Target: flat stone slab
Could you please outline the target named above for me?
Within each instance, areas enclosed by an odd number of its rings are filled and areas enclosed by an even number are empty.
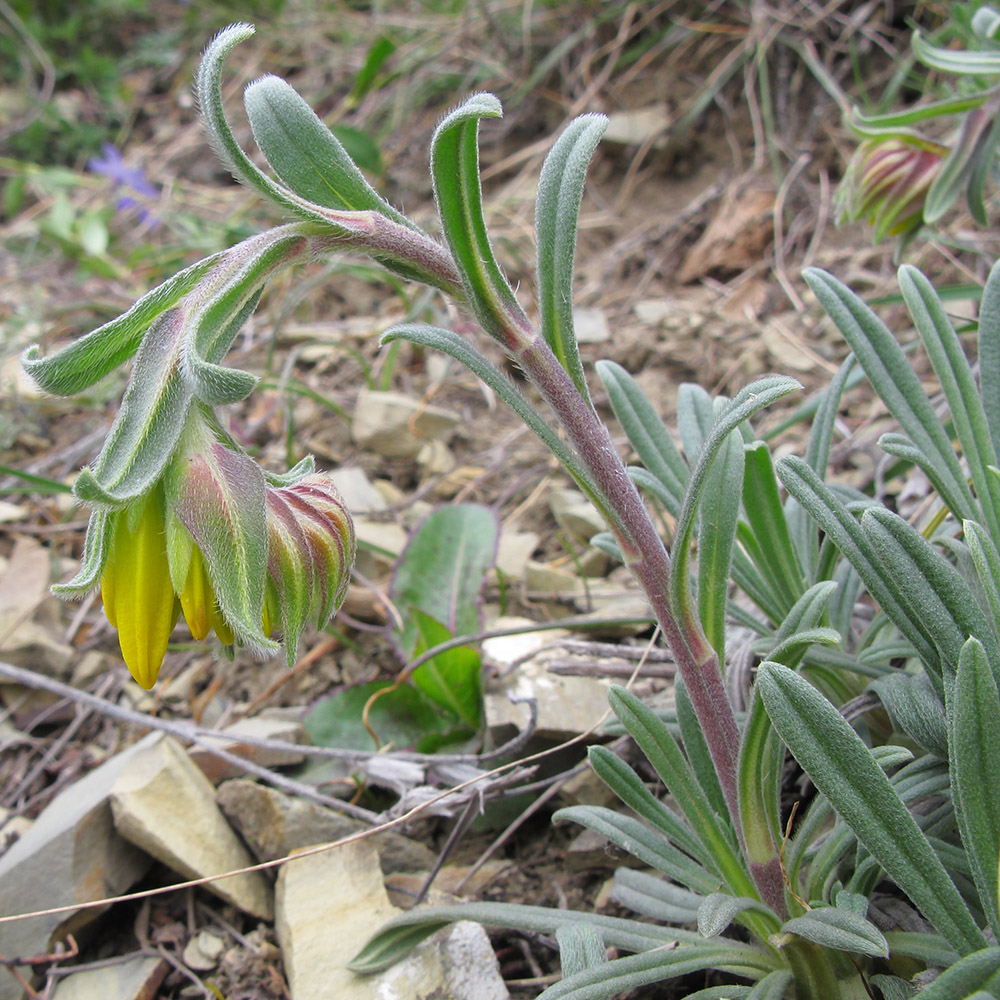
[[[151,735],[111,758],[57,795],[0,859],[0,914],[11,915],[88,902],[118,895],[128,890],[149,869],[150,858],[118,835],[113,826],[109,796],[117,780],[136,758],[142,756],[157,737]],[[90,908],[0,924],[0,955],[27,956],[44,953],[70,933],[76,935],[103,912],[103,908]],[[0,968],[0,1000],[19,1000],[23,989],[4,967]],[[22,968],[21,973],[30,976],[30,969]]]
[[[119,834],[185,878],[201,878],[251,866],[254,861],[227,822],[215,802],[215,790],[177,740],[165,734],[157,734],[157,738],[132,760],[116,782],[110,795],[115,827]],[[271,919],[273,911],[270,887],[261,873],[253,871],[208,883],[206,887],[225,901],[258,918]]]
[[[406,959],[380,974],[362,977],[345,968],[367,939],[399,911],[390,904],[382,881],[376,848],[366,839],[320,854],[291,861],[281,868],[276,889],[276,925],[291,993],[295,1000],[469,1000],[506,1000],[510,996],[499,974],[497,962],[484,930],[479,925],[465,922],[450,926],[420,944]]]

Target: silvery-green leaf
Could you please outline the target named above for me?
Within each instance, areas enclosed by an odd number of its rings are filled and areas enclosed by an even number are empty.
[[[870,921],[848,910],[835,907],[815,908],[803,916],[788,920],[781,928],[782,932],[795,934],[822,946],[848,952],[888,958],[888,945],[884,936]]]
[[[50,356],[41,359],[37,345],[29,346],[22,355],[22,365],[31,378],[45,391],[58,395],[67,396],[80,392],[104,377],[134,354],[151,323],[175,305],[197,285],[222,257],[221,253],[207,258],[183,270],[143,296],[126,312]]]
[[[574,266],[578,215],[588,164],[607,125],[607,117],[590,113],[576,118],[567,126],[546,157],[538,181],[536,204],[536,220],[538,300],[542,333],[556,357],[569,374],[582,396],[590,398],[578,350],[572,315]]]
[[[254,138],[273,169],[289,188],[307,201],[332,208],[359,211],[377,211],[400,224],[416,230],[416,226],[390,205],[374,190],[336,137],[319,118],[302,97],[284,80],[271,74],[252,82],[244,92],[244,100]]]
[[[74,492],[83,501],[120,506],[144,494],[161,476],[183,432],[194,395],[180,370],[185,338],[185,317],[181,308],[173,308],[159,317],[146,335],[136,356],[131,377],[115,420],[91,472],[84,470],[77,479]]]

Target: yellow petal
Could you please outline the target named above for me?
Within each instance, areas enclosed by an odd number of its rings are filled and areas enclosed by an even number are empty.
[[[163,520],[158,493],[145,497],[138,521],[131,532],[124,512],[117,517],[111,557],[113,564],[105,575],[112,582],[112,613],[108,615],[118,629],[121,652],[131,674],[144,690],[151,688],[156,681],[177,616],[166,551]]]
[[[230,646],[234,644],[235,640],[235,634],[216,605],[213,610],[212,617],[212,626],[221,643],[226,646]]]
[[[215,606],[215,595],[206,571],[200,549],[195,546],[192,551],[187,578],[179,596],[185,620],[194,638],[200,641],[207,636],[212,626],[212,611]]]

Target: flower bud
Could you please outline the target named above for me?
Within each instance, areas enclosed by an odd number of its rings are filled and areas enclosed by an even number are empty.
[[[911,236],[923,223],[923,210],[928,191],[949,152],[947,147],[910,136],[871,137],[860,144],[847,170],[838,195],[841,221],[866,220],[875,227],[875,240],[879,241],[886,236]]]
[[[266,495],[267,510],[269,595],[273,594],[274,610],[265,602],[266,620],[280,623],[290,665],[294,662],[299,635],[310,617],[318,628],[323,627],[344,600],[355,553],[355,539],[352,521],[341,496],[328,478],[321,475],[310,475],[290,485],[268,489]]]

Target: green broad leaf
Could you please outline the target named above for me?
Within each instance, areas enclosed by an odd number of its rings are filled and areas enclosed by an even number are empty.
[[[494,511],[477,504],[456,504],[438,508],[424,519],[411,537],[396,566],[390,589],[390,598],[403,617],[403,631],[395,631],[394,637],[404,658],[413,659],[422,638],[421,627],[410,609],[416,609],[438,622],[453,636],[476,633],[481,627],[481,591],[487,574],[495,563],[499,534],[499,521]]]
[[[603,807],[581,805],[563,808],[553,814],[553,822],[575,822],[605,837],[619,848],[695,892],[706,893],[718,887],[718,879],[667,841],[661,832],[652,830],[634,818]]]
[[[858,296],[832,276],[816,268],[808,268],[803,276],[852,349],[876,391],[919,451],[925,456],[933,484],[954,514],[959,517],[976,517],[976,507],[951,441],[906,357],[888,328]]]
[[[670,843],[689,854],[712,873],[716,870],[712,857],[696,833],[667,806],[654,796],[634,770],[616,754],[599,744],[588,748],[588,758],[596,774],[624,804],[661,833]]]
[[[559,926],[556,932],[556,938],[559,949],[560,966],[563,976],[568,976],[603,963],[607,961],[607,955],[603,941],[597,930],[590,926],[578,924]]]
[[[119,507],[144,494],[160,479],[186,425],[194,394],[181,372],[185,334],[184,318],[180,309],[174,308],[161,315],[153,324],[137,352],[132,373],[119,410],[92,470],[83,469],[77,478],[74,491],[81,500]]]
[[[366,132],[354,127],[342,124],[334,124],[331,128],[331,132],[344,148],[351,160],[362,169],[374,174],[382,174],[384,167],[381,154],[378,146],[372,137]],[[415,227],[411,220],[406,220],[410,229]]]
[[[995,451],[1000,452],[1000,260],[992,267],[981,296],[979,315],[978,354],[980,369],[980,383],[983,406]]]
[[[676,528],[672,556],[669,586],[670,603],[678,621],[692,623],[695,619],[690,604],[689,566],[692,536],[698,512],[707,488],[711,466],[729,434],[745,421],[765,407],[800,387],[796,380],[780,376],[773,376],[756,380],[741,390],[723,409],[701,447],[687,490]]]
[[[566,977],[540,994],[537,1000],[597,1000],[601,998],[619,996],[646,986],[710,968],[724,967],[736,973],[756,977],[763,971],[771,971],[761,951],[727,941],[725,945],[706,942],[703,946],[688,945],[670,949],[663,948],[613,960]]]
[[[462,646],[442,651],[412,672],[412,683],[433,701],[461,720],[471,732],[479,732],[483,722],[481,657],[473,647]],[[429,649],[454,637],[447,627],[416,607],[411,607],[410,611],[417,625],[419,637],[413,653],[420,655]]]
[[[911,614],[922,618],[946,662],[956,664],[966,639],[972,634],[981,641],[996,676],[1000,676],[1000,645],[974,595],[956,569],[917,531],[902,518],[884,508],[872,507],[862,515],[861,526],[879,551],[885,565],[897,576],[900,599],[910,604]]]
[[[418,228],[387,202],[371,187],[343,142],[320,119],[304,99],[283,79],[269,75],[254,82],[245,90],[244,99],[255,141],[278,176],[291,190],[307,201],[330,208],[352,211],[375,211],[410,229]],[[349,142],[360,148],[362,159],[379,160],[378,150],[363,133],[351,130]]]
[[[536,200],[537,286],[541,329],[546,341],[585,399],[589,399],[589,392],[579,355],[572,314],[574,265],[578,215],[588,166],[598,143],[608,124],[605,115],[589,114],[575,118],[562,133],[546,157],[539,177]]]
[[[476,734],[455,715],[413,685],[403,684],[372,702],[368,720],[382,745],[400,749],[412,748],[418,752],[433,753],[448,745],[465,740]],[[374,681],[344,688],[316,702],[304,718],[304,726],[312,742],[319,746],[369,751],[373,746],[371,734],[365,729],[362,720],[364,708],[373,694],[391,686],[391,681]]]
[[[898,579],[884,565],[879,552],[848,508],[804,461],[793,455],[777,462],[777,472],[789,493],[799,502],[856,570],[870,593],[896,626],[910,642],[940,686],[941,671],[940,655],[934,641],[921,616],[915,616],[901,594]]]
[[[707,476],[698,519],[698,558],[697,573],[698,613],[706,638],[715,651],[720,663],[726,663],[726,616],[736,529],[744,482],[744,442],[738,430],[732,430],[721,443]]]
[[[965,904],[934,851],[869,750],[838,711],[804,679],[778,664],[764,663],[758,670],[757,687],[773,724],[786,746],[869,852],[954,948],[962,953],[979,950],[986,944]]]
[[[621,867],[615,872],[612,896],[618,903],[643,916],[669,924],[693,924],[697,922],[697,916],[703,897],[663,878],[628,867]]]
[[[697,916],[698,932],[704,937],[709,938],[721,935],[730,925],[737,916],[749,910],[756,910],[773,920],[775,915],[759,900],[749,897],[737,897],[722,893],[712,893],[704,898],[699,908]]]
[[[870,921],[848,910],[834,907],[815,908],[802,916],[787,921],[781,927],[781,932],[794,934],[821,946],[851,953],[887,958],[889,954],[888,945],[884,936]]]
[[[51,589],[58,596],[64,598],[78,598],[84,596],[99,584],[106,557],[108,541],[107,526],[109,511],[98,508],[91,512],[86,533],[80,568],[71,580],[53,585]]]
[[[355,81],[350,94],[351,103],[355,105],[373,89],[379,71],[387,60],[396,50],[397,46],[395,42],[384,35],[379,35],[369,47],[365,61],[355,77]]]
[[[921,672],[917,674],[894,673],[873,681],[871,687],[879,697],[889,714],[895,728],[910,737],[926,750],[943,760],[948,759],[948,737],[946,716],[943,704],[926,674]]]
[[[673,502],[664,501],[672,514],[679,510],[690,474],[689,468],[656,410],[633,377],[623,368],[614,362],[603,360],[596,363],[596,371],[607,392],[615,415],[646,470],[660,482]]]
[[[438,209],[446,240],[459,268],[471,308],[485,331],[510,350],[516,349],[531,326],[494,257],[483,216],[478,157],[478,129],[481,118],[498,118],[502,116],[501,104],[491,93],[473,94],[438,125],[431,142],[431,170]]]
[[[742,735],[737,768],[737,786],[746,857],[750,864],[763,868],[777,860],[782,837],[780,818],[780,793],[784,748],[773,728],[759,694],[752,693],[750,706]]]
[[[371,938],[347,965],[354,972],[365,974],[381,971],[403,958],[422,940],[448,924],[461,920],[471,920],[490,926],[552,934],[561,926],[581,925],[594,927],[603,938],[605,945],[637,953],[672,945],[677,942],[700,943],[700,937],[696,933],[674,928],[667,928],[630,919],[612,917],[587,911],[579,911],[513,904],[481,902],[415,908],[400,914],[389,921]]]
[[[645,755],[677,804],[688,824],[697,834],[714,860],[714,866],[735,895],[755,895],[756,890],[735,844],[731,829],[724,826],[721,818],[714,810],[681,750],[663,722],[641,701],[621,686],[611,686],[608,699],[616,716]]]
[[[1000,802],[996,793],[996,780],[1000,770],[1000,699],[995,681],[981,644],[970,638],[961,651],[955,680],[949,734],[950,763],[955,814],[981,902],[996,934],[999,926],[997,888],[1000,851]]]
[[[494,365],[466,339],[445,328],[414,324],[395,326],[382,335],[380,345],[405,340],[438,350],[452,357],[467,367],[499,396],[543,442],[603,515],[610,520],[611,513],[577,456],[570,450],[551,424],[524,396],[510,378]]]
[[[30,346],[22,353],[22,365],[28,375],[44,390],[55,395],[68,396],[81,392],[104,377],[135,354],[150,325],[192,291],[224,254],[216,254],[183,270],[142,297],[126,312],[50,356],[41,358],[37,344]]]
[[[764,441],[756,441],[746,447],[746,468],[743,483],[743,508],[758,547],[764,558],[756,567],[772,588],[776,600],[785,611],[789,610],[805,589],[805,582],[801,565],[792,540],[782,503],[769,447]]]
[[[911,40],[912,49],[915,56],[927,66],[952,74],[965,75],[990,75],[1000,73],[1000,52],[959,50],[937,46],[925,40],[920,31],[914,31]]]
[[[941,220],[957,199],[977,169],[977,160],[982,156],[992,157],[995,151],[996,133],[994,122],[996,112],[995,99],[986,106],[974,109],[964,115],[958,138],[927,191],[923,212],[925,221],[931,225]]]
[[[989,947],[964,956],[947,968],[935,979],[920,990],[919,997],[923,1000],[971,1000],[977,994],[993,997],[1000,995],[1000,948]]]

